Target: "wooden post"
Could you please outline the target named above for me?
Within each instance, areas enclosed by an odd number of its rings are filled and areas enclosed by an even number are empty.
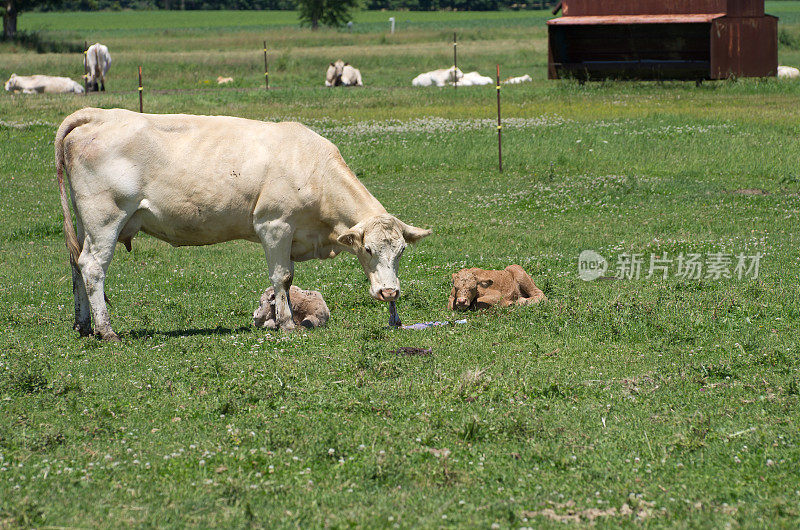
[[[499,172],[502,173],[502,136],[501,113],[501,99],[500,92],[501,88],[500,81],[499,68],[499,64],[496,65],[497,71],[496,79],[497,101],[497,122],[498,144],[498,154]]]
[[[143,113],[143,97],[142,74],[142,69],[140,65],[138,68],[138,74],[139,84],[138,88],[139,96],[139,109],[140,113]]]
[[[453,45],[454,63],[454,88],[458,89],[457,88],[458,82],[457,73],[456,75],[457,67],[457,45],[456,32],[454,31]]]
[[[84,83],[85,95],[88,95],[88,70],[87,51],[88,45],[87,41],[84,41]]]
[[[264,41],[264,83],[266,86],[267,90],[269,90],[269,62],[267,62],[267,41]]]

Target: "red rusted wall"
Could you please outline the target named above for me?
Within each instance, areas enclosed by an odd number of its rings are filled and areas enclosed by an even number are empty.
[[[728,17],[717,19],[711,25],[711,67],[710,78],[715,79],[724,79],[733,75],[739,77],[759,77],[776,76],[778,61],[777,38],[777,18],[770,16],[762,17]]]
[[[760,16],[764,14],[764,0],[562,0],[562,16],[638,15],[725,13],[731,16]]]

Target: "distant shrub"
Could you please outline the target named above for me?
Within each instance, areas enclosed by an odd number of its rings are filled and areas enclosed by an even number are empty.
[[[800,50],[800,36],[799,36],[784,29],[780,29],[778,37],[779,44],[787,47],[793,50]]]

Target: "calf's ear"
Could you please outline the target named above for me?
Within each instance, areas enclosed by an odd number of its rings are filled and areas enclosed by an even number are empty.
[[[421,239],[431,234],[432,232],[431,230],[415,227],[399,221],[400,223],[402,234],[406,242],[411,243],[415,243]]]
[[[332,62],[331,61],[330,66],[334,66],[335,67],[334,63]]]

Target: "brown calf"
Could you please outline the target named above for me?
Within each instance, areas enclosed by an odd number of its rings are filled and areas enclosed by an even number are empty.
[[[289,295],[294,323],[309,328],[324,326],[329,318],[330,312],[321,294],[317,291],[305,290],[293,285],[289,288]],[[254,326],[262,328],[273,329],[277,328],[275,316],[275,293],[273,287],[269,287],[261,297],[259,306],[254,313],[253,318]]]
[[[503,270],[485,270],[477,268],[463,269],[452,275],[453,285],[448,303],[448,309],[461,311],[483,309],[496,305],[503,307],[511,305],[523,305],[534,304],[547,299],[543,292],[536,286],[530,276],[518,265],[512,265]]]

